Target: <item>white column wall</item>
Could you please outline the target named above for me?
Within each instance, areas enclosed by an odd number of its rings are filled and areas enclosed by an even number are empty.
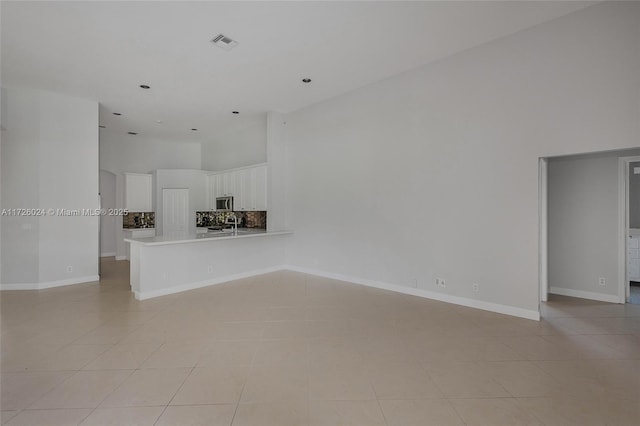
[[[2,186],[3,208],[80,209],[96,209],[98,205],[98,102],[48,92],[18,88],[2,89],[2,96],[6,107],[3,112],[2,157]],[[40,217],[2,217],[2,289],[40,288],[96,280],[98,271],[99,246],[99,216],[65,216],[48,214]]]

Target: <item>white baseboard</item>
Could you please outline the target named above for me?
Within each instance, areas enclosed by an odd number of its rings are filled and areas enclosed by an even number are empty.
[[[220,284],[231,281],[283,270],[283,266],[275,266],[273,267],[266,268],[215,278],[216,279],[207,280],[175,286],[163,289],[143,292],[134,291],[135,298],[138,300],[144,300],[156,297],[168,295],[196,289]]]
[[[457,296],[397,285],[318,270],[290,265],[282,265],[249,271],[208,280],[180,285],[164,289],[141,292],[134,291],[136,300],[143,300],[219,284],[231,281],[283,270],[288,270],[367,286],[426,298],[454,304],[537,321],[541,319],[538,311],[461,297]],[[99,276],[90,276],[65,280],[31,284],[0,284],[0,290],[35,290],[99,280]],[[582,292],[551,287],[551,293],[586,298],[591,298],[584,295],[598,296],[604,301],[618,302],[617,297],[594,293]]]
[[[119,261],[122,260],[127,260],[126,256],[117,256],[116,255],[115,260]]]
[[[51,288],[69,285],[85,283],[99,281],[99,275],[95,275],[93,276],[89,276],[79,277],[62,280],[53,281],[37,283],[26,283],[4,284],[0,284],[0,290],[38,290]]]
[[[108,252],[106,253],[102,253],[101,252],[100,257],[112,257],[116,256],[116,252]]]
[[[392,284],[337,274],[327,272],[308,268],[286,265],[283,269],[294,271],[357,284],[426,298],[454,304],[493,312],[538,321],[540,320],[540,313],[536,311],[499,304],[434,292],[426,290],[400,286]]]
[[[593,292],[555,287],[551,286],[549,292],[552,294],[567,296],[586,299],[605,302],[614,303],[625,303],[621,301],[617,295],[610,295]]]

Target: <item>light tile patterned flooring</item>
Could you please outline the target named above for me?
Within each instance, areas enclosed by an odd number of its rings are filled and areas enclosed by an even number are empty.
[[[244,425],[275,426],[300,425],[326,426],[527,425],[640,425],[640,305],[615,305],[555,296],[543,309],[544,321],[535,322],[291,272],[275,273],[138,303],[129,292],[127,262],[104,261],[102,282],[97,284],[78,285],[36,292],[1,292],[2,322],[1,395],[2,425]]]

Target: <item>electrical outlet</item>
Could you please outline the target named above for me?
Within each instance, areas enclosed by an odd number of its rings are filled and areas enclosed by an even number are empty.
[[[604,277],[600,277],[598,282],[600,286],[606,286],[606,279]]]
[[[443,288],[446,287],[446,283],[444,279],[442,278],[436,277],[435,282],[437,287]]]
[[[213,273],[213,266],[209,265],[207,269],[208,274],[209,273]]]
[[[73,267],[71,266],[67,266],[66,270],[68,274],[69,273],[72,273],[73,271]]]
[[[478,292],[479,290],[479,285],[477,283],[473,283],[472,286],[473,293],[474,292]]]

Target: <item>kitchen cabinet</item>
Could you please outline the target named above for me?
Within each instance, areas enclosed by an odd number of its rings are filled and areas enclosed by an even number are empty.
[[[124,173],[125,181],[125,203],[124,208],[132,212],[150,212],[154,211],[152,207],[152,174]]]
[[[216,210],[216,197],[228,196],[230,193],[229,176],[225,173],[216,173],[207,175],[208,207],[209,210]]]
[[[242,175],[242,191],[240,191],[241,199],[240,211],[265,211],[267,207],[266,199],[267,195],[267,188],[266,184],[267,174],[267,169],[266,165],[261,165],[245,169],[244,168]]]
[[[254,185],[253,183],[254,190],[252,210],[257,211],[267,211],[267,165],[263,164],[254,168]]]
[[[627,249],[628,273],[628,277],[630,281],[640,281],[640,237],[636,236],[629,236],[628,241]]]
[[[214,174],[208,174],[206,180],[207,178],[207,194],[208,210],[216,210],[216,198],[218,193],[217,184],[218,179],[218,175]]]
[[[223,196],[234,196],[234,211],[263,211],[267,209],[267,164],[259,164],[259,165],[237,169],[214,173],[207,176],[208,194],[208,205],[210,210],[216,210],[216,198]]]
[[[222,182],[222,192],[221,196],[235,196],[237,192],[237,181],[238,176],[236,171],[231,171],[229,172],[225,172],[220,175]]]
[[[251,211],[252,207],[252,199],[254,190],[253,179],[253,168],[248,169],[241,170],[241,176],[239,180],[242,189],[238,192],[240,197],[236,210],[241,211]],[[235,204],[235,197],[234,202]]]

